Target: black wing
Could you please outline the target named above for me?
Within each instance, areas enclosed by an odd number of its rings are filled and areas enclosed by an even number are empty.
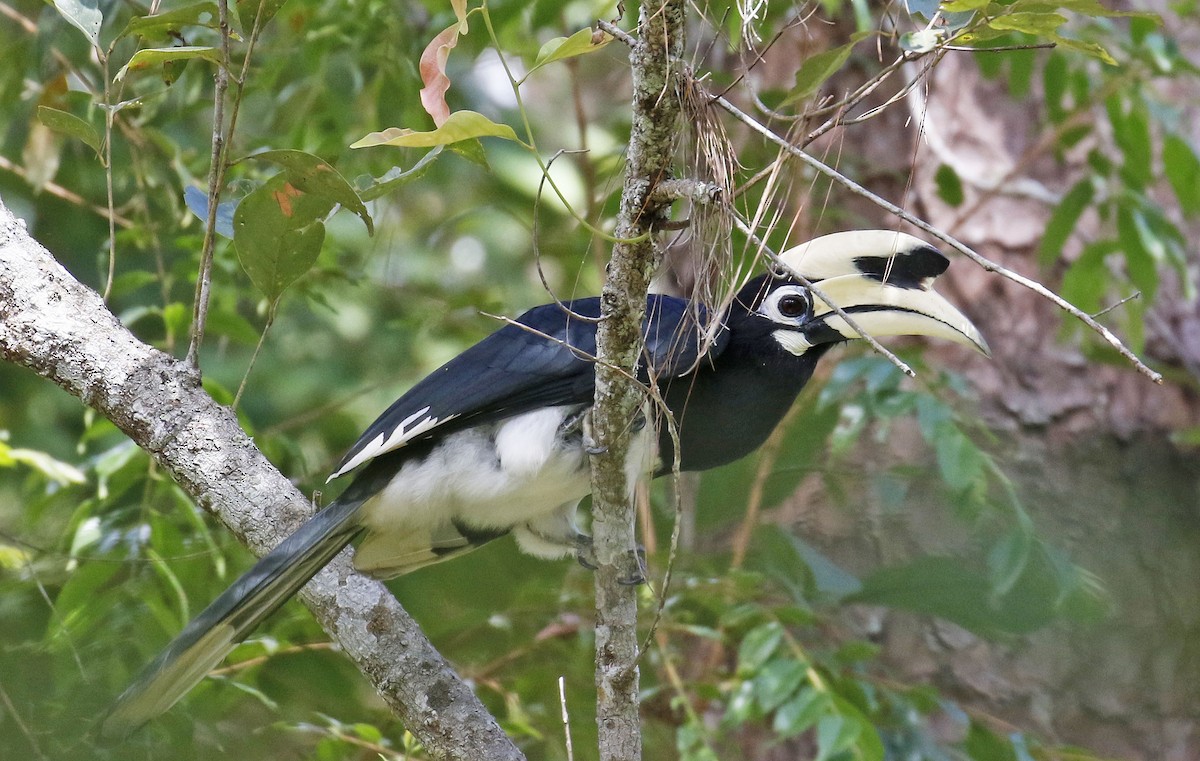
[[[340,476],[374,457],[413,442],[516,415],[539,407],[589,403],[593,397],[597,318],[600,312],[599,298],[590,298],[535,307],[440,367],[392,404],[362,435],[344,457],[332,477]],[[704,309],[683,299],[653,294],[647,298],[647,313],[643,328],[650,371],[657,376],[674,376],[688,372],[705,356],[714,356],[724,348],[726,338],[722,330],[712,340],[704,337],[709,320]],[[649,376],[643,368],[643,382]]]

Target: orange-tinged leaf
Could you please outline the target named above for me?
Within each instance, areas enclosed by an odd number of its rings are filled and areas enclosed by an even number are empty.
[[[280,190],[271,192],[279,206],[280,210],[285,217],[293,217],[293,211],[291,202],[292,198],[301,195],[301,191],[290,184],[285,182]]]
[[[339,204],[359,216],[366,226],[369,234],[373,234],[373,222],[361,198],[335,168],[316,155],[293,149],[278,149],[253,154],[250,159],[271,162],[283,168],[287,182],[300,191]]]
[[[460,34],[466,29],[465,18],[436,35],[427,46],[420,57],[419,70],[424,86],[419,93],[422,106],[433,119],[436,126],[440,126],[450,117],[450,110],[444,96],[452,83],[444,71],[450,52],[457,44]]]
[[[435,131],[421,132],[408,129],[390,128],[380,132],[371,133],[349,146],[353,148],[371,147],[384,145],[400,147],[433,147],[481,137],[497,137],[520,143],[513,129],[507,125],[499,124],[476,112],[463,110],[453,113]]]

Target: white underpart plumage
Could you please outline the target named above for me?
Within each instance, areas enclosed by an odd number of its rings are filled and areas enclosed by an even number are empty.
[[[383,490],[364,505],[361,518],[369,533],[356,550],[355,564],[358,569],[384,577],[438,558],[428,550],[441,539],[458,536],[456,524],[478,532],[513,531],[525,553],[554,559],[570,552],[575,531],[573,520],[576,503],[590,491],[590,470],[579,432],[562,433],[562,423],[580,408],[559,406],[526,413],[492,424],[450,434],[423,457],[406,462]],[[626,470],[631,484],[648,470],[654,441],[648,425],[636,439]]]

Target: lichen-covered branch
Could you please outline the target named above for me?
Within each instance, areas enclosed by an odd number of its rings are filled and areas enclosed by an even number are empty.
[[[233,411],[216,403],[203,391],[193,367],[139,341],[107,309],[97,293],[74,279],[0,202],[0,358],[31,368],[109,418],[136,443],[151,454],[200,505],[216,514],[256,554],[262,555],[291,532],[312,511],[307,499],[265,459],[240,427]],[[434,755],[453,759],[523,759],[521,754],[470,690],[431,645],[384,585],[353,572],[345,552],[303,588],[302,599],[407,726]]]
[[[596,685],[598,692],[599,759],[630,761],[641,758],[641,730],[638,709],[636,590],[627,583],[634,546],[634,508],[624,465],[630,449],[630,434],[644,402],[644,390],[630,380],[642,352],[641,326],[649,284],[659,261],[653,238],[654,228],[670,205],[654,195],[655,186],[669,179],[680,109],[676,81],[684,37],[684,5],[682,0],[659,0],[641,4],[637,38],[631,48],[633,91],[631,133],[616,235],[621,241],[614,248],[601,298],[603,320],[599,324],[595,406],[592,415],[591,436],[602,453],[592,456],[593,528],[596,557]]]

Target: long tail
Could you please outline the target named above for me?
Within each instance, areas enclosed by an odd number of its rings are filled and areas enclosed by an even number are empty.
[[[120,740],[168,709],[194,686],[264,619],[278,608],[304,585],[363,529],[356,519],[361,500],[332,503],[308,521],[256,564],[187,625],[181,633],[142,672],[134,683],[122,693],[98,726],[98,733],[101,740]]]

